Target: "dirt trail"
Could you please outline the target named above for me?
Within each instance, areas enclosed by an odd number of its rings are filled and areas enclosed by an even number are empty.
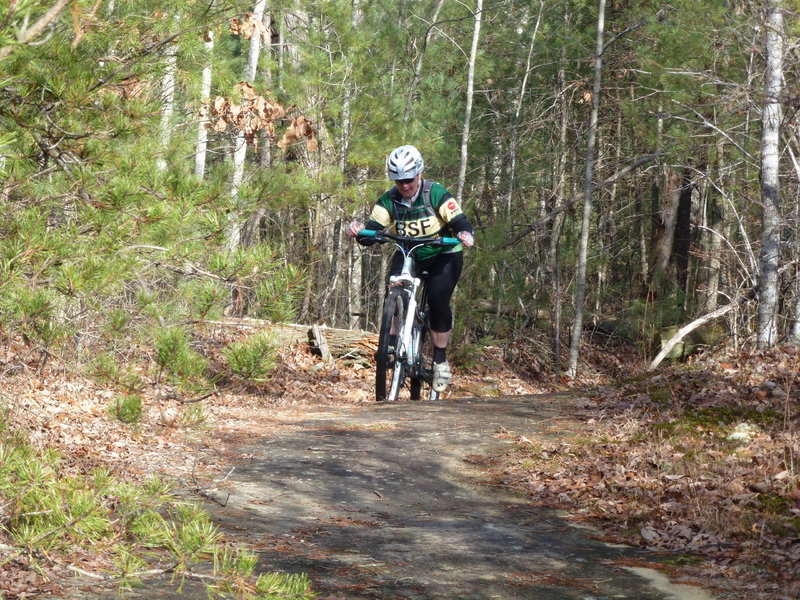
[[[229,534],[259,551],[261,569],[308,573],[320,598],[402,600],[574,599],[709,600],[712,596],[699,588],[672,584],[649,569],[623,567],[620,562],[651,561],[655,558],[642,550],[596,542],[590,531],[567,523],[554,511],[534,508],[523,498],[481,482],[481,472],[464,460],[467,456],[495,452],[521,434],[533,440],[546,434],[546,426],[569,417],[579,400],[553,396],[522,396],[505,398],[323,407],[300,413],[282,429],[239,449],[251,459],[238,465],[227,481],[229,488],[220,498],[227,501],[224,507],[208,503],[215,519]],[[141,598],[173,597],[147,588],[139,593]],[[203,597],[190,587],[174,597]]]

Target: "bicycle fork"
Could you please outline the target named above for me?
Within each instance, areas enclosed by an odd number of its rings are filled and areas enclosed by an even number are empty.
[[[397,343],[395,359],[404,361],[408,366],[412,366],[415,358],[416,349],[412,347],[413,324],[416,312],[417,292],[421,283],[421,278],[411,276],[414,260],[410,253],[404,257],[403,267],[400,274],[390,278],[390,285],[401,285],[408,299],[400,336]]]
[[[407,307],[402,332],[402,340],[399,345],[402,358],[409,367],[413,365],[418,349],[413,347],[413,325],[416,313],[417,291],[421,282],[420,278],[414,278],[411,287],[407,290],[409,294]]]

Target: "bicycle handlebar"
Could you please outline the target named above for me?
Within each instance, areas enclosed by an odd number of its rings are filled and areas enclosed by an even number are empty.
[[[420,245],[442,246],[443,245],[456,245],[462,243],[460,239],[449,237],[425,237],[417,238],[415,237],[401,236],[386,232],[374,230],[369,230],[363,229],[358,232],[357,237],[364,237],[373,239],[379,243],[384,243],[390,240],[402,243],[412,243]]]

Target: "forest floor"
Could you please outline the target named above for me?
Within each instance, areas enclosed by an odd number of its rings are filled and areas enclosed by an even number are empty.
[[[650,374],[630,366],[642,363],[627,349],[591,343],[583,350],[587,363],[583,379],[570,385],[549,383],[535,354],[516,347],[519,369],[509,370],[499,348],[489,348],[462,370],[442,403],[373,404],[372,374],[369,368],[322,363],[303,343],[283,350],[269,382],[232,389],[190,407],[168,394],[154,395],[136,428],[111,418],[107,407],[115,393],[54,364],[38,370],[21,363],[19,349],[8,345],[0,359],[5,371],[0,399],[7,408],[9,423],[26,433],[35,445],[61,450],[64,469],[83,473],[100,464],[122,477],[138,480],[155,471],[175,480],[186,495],[224,503],[237,497],[237,476],[255,471],[256,444],[299,440],[298,451],[312,457],[297,469],[313,471],[317,450],[351,432],[417,438],[404,432],[413,414],[424,411],[433,424],[438,411],[450,410],[444,423],[418,438],[416,448],[431,446],[436,432],[469,430],[464,444],[453,446],[447,460],[459,462],[470,486],[493,491],[499,512],[519,512],[527,525],[543,510],[559,510],[543,519],[554,544],[567,543],[566,525],[584,527],[585,545],[602,541],[648,550],[647,556],[619,552],[613,561],[617,568],[658,568],[676,581],[704,585],[716,598],[769,599],[800,597],[800,429],[798,403],[800,361],[794,348],[751,354],[725,352]],[[370,586],[388,573],[380,563],[367,568],[354,562],[349,569],[337,568],[338,584],[329,578],[334,569],[318,568],[319,591],[329,598],[391,597]],[[322,549],[327,522],[312,530],[295,526],[272,540],[314,576],[313,559],[348,556],[348,547]],[[67,591],[48,570],[26,571],[22,563],[6,562],[0,569],[0,588],[8,598],[64,595]],[[505,590],[533,585],[562,590],[565,575],[554,568],[525,571],[524,565],[508,574]],[[381,532],[394,515],[378,510],[338,517],[337,527],[361,525],[361,532]],[[381,505],[410,474],[382,480],[386,490],[364,488]],[[580,576],[580,569],[566,572],[574,581],[590,587],[574,597],[586,597],[599,575]],[[533,407],[506,426],[493,416]],[[534,548],[511,540],[509,547],[534,556]],[[229,524],[225,534],[249,540]],[[331,451],[331,456],[348,456],[348,446]],[[437,573],[446,581],[452,565]],[[395,596],[413,598],[410,587]],[[470,501],[463,500],[461,513],[469,512]],[[411,524],[395,522],[395,533]],[[651,598],[682,597],[666,592]],[[459,413],[473,415],[458,425]]]

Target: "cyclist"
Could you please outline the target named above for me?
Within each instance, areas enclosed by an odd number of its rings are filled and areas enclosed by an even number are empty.
[[[429,273],[427,281],[430,324],[434,348],[432,388],[437,392],[443,392],[450,383],[451,372],[446,353],[453,323],[453,315],[450,303],[453,292],[461,274],[463,263],[462,245],[470,248],[474,243],[473,227],[454,198],[442,184],[421,178],[425,162],[415,146],[403,145],[392,151],[386,159],[387,176],[395,185],[381,195],[373,207],[367,222],[353,221],[348,228],[348,235],[355,238],[361,229],[381,231],[393,224],[398,235],[413,237],[447,236],[456,237],[462,242],[458,246],[423,247],[415,251],[420,269]],[[398,251],[392,258],[389,276],[400,274],[403,262],[403,255]],[[375,240],[357,238],[362,245],[371,245]]]

